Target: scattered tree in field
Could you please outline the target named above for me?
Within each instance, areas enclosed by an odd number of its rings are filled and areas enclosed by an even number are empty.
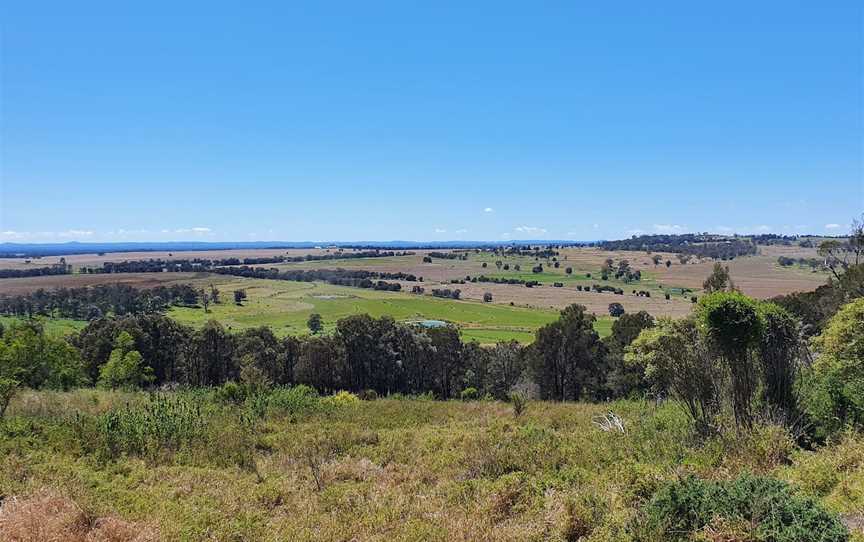
[[[656,254],[652,256],[652,260],[655,267],[659,265],[661,263],[662,259],[663,258],[659,255]]]
[[[499,271],[502,269],[503,263],[501,260],[497,260],[495,263],[496,267]]]
[[[849,237],[844,241],[832,239],[824,241],[820,244],[818,252],[825,260],[826,264],[834,276],[835,280],[839,280],[841,273],[847,271],[850,267],[864,264],[864,214],[861,221],[853,220]]]
[[[514,270],[516,271],[520,271],[521,269],[521,265],[519,264],[514,264]]]
[[[482,262],[481,267],[483,268],[487,268],[487,262]]]
[[[210,297],[208,292],[203,289],[200,290],[200,295],[204,309],[205,313],[209,312]]]
[[[485,292],[483,295],[483,301],[489,303],[487,302],[491,302],[493,298],[492,294],[489,292]]]
[[[101,367],[98,382],[101,387],[112,389],[136,389],[150,383],[154,380],[153,369],[146,365],[140,353],[135,348],[134,340],[130,334],[124,331],[117,338],[110,356],[108,362]]]
[[[310,331],[313,335],[320,333],[323,329],[323,321],[321,315],[317,313],[311,313],[307,321],[307,326]]]
[[[234,290],[233,293],[234,301],[236,305],[242,305],[242,303],[247,297],[246,291],[243,288],[238,290]]]
[[[565,274],[570,275],[574,272],[573,271],[572,267],[566,267],[565,270]]]
[[[609,315],[613,317],[618,317],[622,316],[625,312],[625,310],[622,304],[617,302],[609,304],[608,309]]]
[[[718,261],[714,265],[712,273],[703,283],[703,288],[707,294],[708,293],[727,291],[734,291],[734,284],[731,278],[728,266],[724,267]]]
[[[667,269],[671,267],[672,263],[671,260],[666,259],[665,265],[667,268]]]
[[[220,302],[220,292],[212,283],[210,286],[210,298],[214,304],[219,304]]]

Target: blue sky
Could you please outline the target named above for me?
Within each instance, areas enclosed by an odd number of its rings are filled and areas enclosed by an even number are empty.
[[[0,101],[0,241],[253,240],[615,239],[640,232],[711,231],[841,233],[864,210],[862,62],[862,8],[860,2],[424,2],[145,3],[9,2],[3,5]]]

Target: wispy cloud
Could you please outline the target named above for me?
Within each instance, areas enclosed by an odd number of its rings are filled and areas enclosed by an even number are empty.
[[[644,230],[637,228],[633,228],[635,229],[626,230],[626,234],[630,236],[637,235],[642,235],[646,233]]]
[[[175,229],[173,233],[186,234],[184,233],[204,234],[211,233],[212,229],[208,227],[202,227],[198,227],[182,228]]]
[[[513,229],[521,233],[536,234],[544,234],[548,231],[545,228],[533,226],[519,226]]]
[[[7,230],[0,232],[0,240],[10,241],[27,240],[42,241],[79,239],[90,238],[96,233],[92,230],[76,229],[68,229],[70,230],[58,231],[27,232],[12,230]]]
[[[687,227],[682,225],[672,224],[654,224],[653,228],[657,233],[666,234],[678,234],[683,233],[687,231]]]
[[[734,228],[728,226],[724,226],[720,225],[722,226],[715,226],[713,229],[718,233],[725,234],[729,234],[734,233]]]
[[[771,231],[771,227],[767,225],[759,225],[755,227],[755,231],[763,233],[766,233]]]
[[[494,211],[494,209],[490,207],[486,207],[484,210],[485,213],[493,213]]]
[[[829,224],[825,224],[824,228],[830,230],[837,229],[841,228],[841,225],[836,223],[827,223]]]
[[[448,232],[446,231],[448,230],[441,228],[435,228],[434,232],[439,234]]]
[[[468,232],[468,230],[463,228],[464,229],[458,229],[454,231],[454,233],[459,234],[463,234]]]

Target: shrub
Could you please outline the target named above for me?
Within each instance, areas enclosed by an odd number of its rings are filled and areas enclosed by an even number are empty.
[[[287,415],[294,418],[316,411],[322,405],[317,391],[313,388],[302,384],[288,388],[278,388],[272,391],[269,395],[269,405],[270,409]]]
[[[805,542],[818,540],[824,542],[846,542],[850,534],[837,516],[828,512],[812,499],[797,495],[785,482],[775,479],[745,475],[735,480],[726,482],[711,482],[692,477],[671,483],[661,489],[654,495],[645,512],[645,522],[642,540],[685,541],[692,540],[703,531],[710,530],[716,535],[712,540],[761,540],[777,542]],[[717,533],[718,528],[722,530],[745,530],[741,538],[723,537],[723,532]]]
[[[352,406],[357,405],[360,401],[359,396],[347,391],[342,390],[324,400],[334,406]]]
[[[812,385],[806,388],[809,392],[806,398],[808,411],[826,430],[836,430],[844,424],[860,425],[864,424],[864,297],[846,305],[831,319],[823,333],[813,340],[819,356],[807,378]]]
[[[474,401],[479,399],[480,395],[478,390],[474,387],[468,387],[461,392],[460,397],[463,401]]]
[[[512,404],[513,409],[514,417],[519,418],[524,412],[527,406],[527,397],[524,393],[518,392],[512,392],[509,397]]]
[[[361,391],[358,395],[359,399],[365,401],[373,401],[378,399],[378,393],[373,389],[368,389]]]
[[[246,396],[245,389],[234,381],[229,381],[215,389],[214,396],[217,401],[226,404],[230,403],[239,404],[245,400]]]

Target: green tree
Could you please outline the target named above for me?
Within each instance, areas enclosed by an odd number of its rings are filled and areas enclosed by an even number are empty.
[[[718,355],[725,363],[731,375],[733,407],[736,423],[740,427],[751,427],[753,418],[752,401],[758,382],[757,367],[750,350],[758,345],[762,335],[763,324],[757,302],[739,292],[716,292],[700,298],[698,309],[702,324]]]
[[[808,394],[808,411],[828,429],[835,429],[847,423],[859,426],[864,425],[864,297],[845,305],[830,321],[823,333],[814,339],[813,343],[818,353],[818,357],[812,368],[810,381],[813,385],[806,388]]]
[[[800,324],[788,311],[773,303],[761,303],[759,307],[763,326],[759,346],[759,354],[762,371],[762,394],[766,405],[783,415],[787,423],[792,423],[797,416],[798,405],[795,386],[802,346]]]
[[[152,382],[154,378],[152,368],[146,365],[140,353],[135,349],[134,340],[128,332],[122,332],[115,341],[115,347],[110,356],[108,362],[101,367],[98,384],[102,387],[112,389],[136,389]]]
[[[604,395],[603,386],[606,376],[605,351],[593,326],[596,319],[584,306],[575,304],[564,309],[558,321],[543,326],[536,332],[535,341],[532,346],[531,368],[542,398],[556,400],[577,400],[588,397],[598,399]]]
[[[705,434],[713,430],[715,419],[720,410],[721,402],[722,367],[718,364],[707,346],[702,333],[693,319],[672,320],[667,318],[660,318],[653,327],[644,329],[626,350],[625,359],[627,363],[642,369],[655,394],[662,397],[668,393],[685,405],[685,409],[700,433]]]
[[[728,266],[724,267],[718,262],[714,264],[712,273],[703,283],[703,288],[707,294],[708,293],[726,291],[732,291],[735,289],[731,277]]]
[[[313,335],[317,335],[319,333],[323,330],[323,321],[321,315],[317,313],[311,313],[307,321],[307,326],[310,331]]]

